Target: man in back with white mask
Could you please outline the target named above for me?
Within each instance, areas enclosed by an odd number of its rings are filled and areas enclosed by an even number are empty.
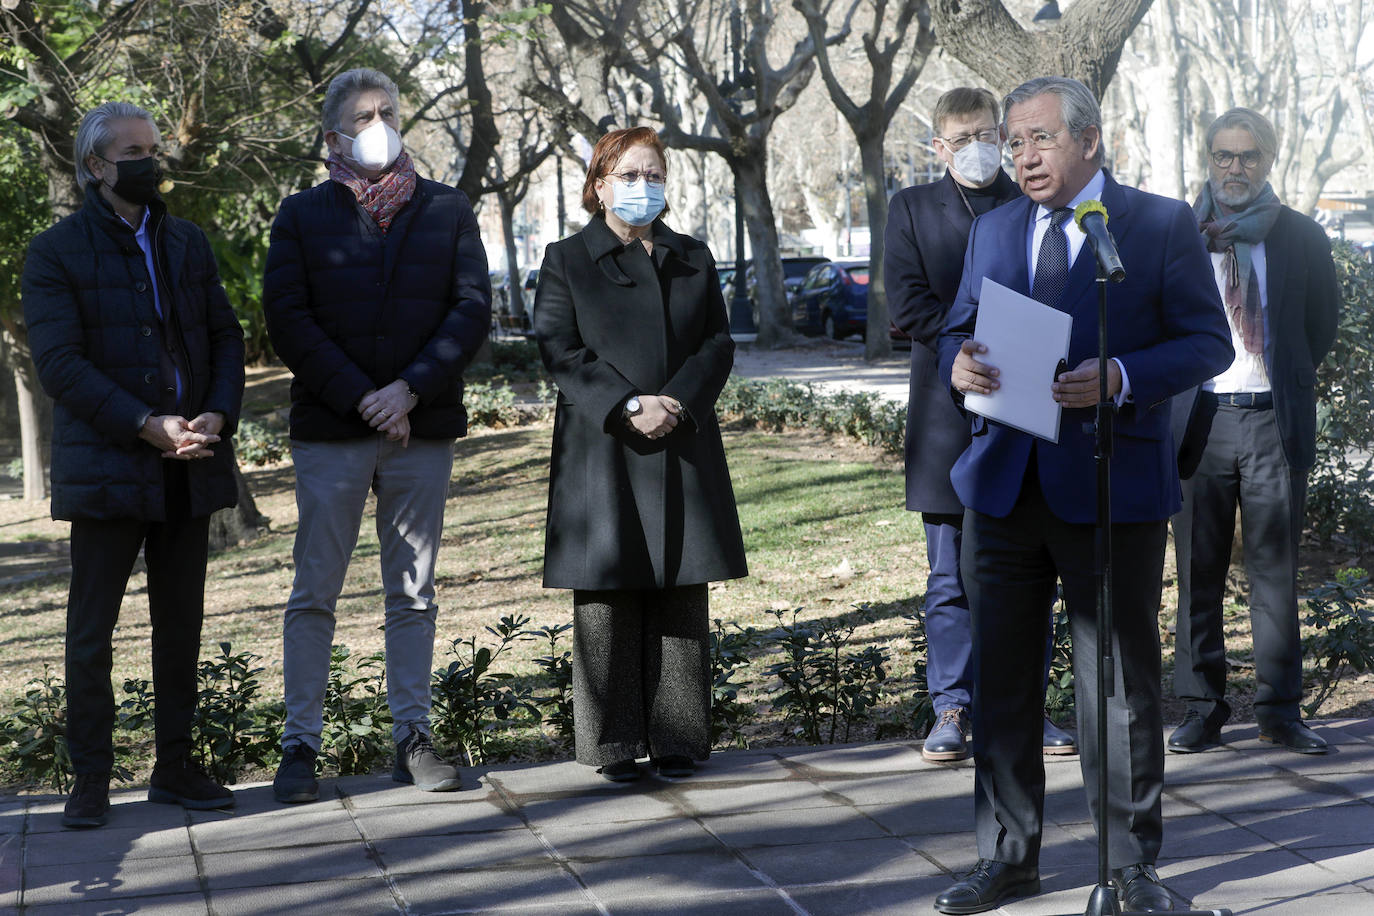
[[[284,614],[284,668],[286,716],[274,794],[283,803],[317,799],[316,766],[336,609],[369,491],[376,494],[376,522],[385,605],[386,682],[397,750],[393,778],[431,792],[460,788],[460,775],[432,747],[428,717],[435,618],[434,573],[456,437],[467,434],[461,373],[481,344],[489,327],[491,297],[485,255],[472,207],[462,192],[418,176],[398,134],[399,110],[396,83],[378,71],[363,68],[344,72],[331,81],[323,106],[322,124],[329,151],[329,180],[284,200],[273,224],[263,294],[268,329],[276,351],[293,373],[290,430],[299,518],[294,550],[295,580]]]
[[[906,509],[922,513],[929,567],[924,605],[927,640],[927,678],[936,720],[923,745],[923,757],[933,761],[953,761],[968,758],[972,684],[970,611],[959,569],[963,508],[949,479],[950,468],[969,443],[969,424],[950,398],[948,380],[937,377],[937,339],[959,287],[965,251],[973,219],[1021,195],[1018,185],[1003,171],[998,100],[985,88],[957,87],[939,96],[932,115],[932,146],[948,171],[937,181],[904,189],[891,198],[885,241],[884,277],[894,323],[913,339],[905,447]],[[1045,754],[1072,754],[1076,749],[1073,737],[1045,718],[1043,744]]]

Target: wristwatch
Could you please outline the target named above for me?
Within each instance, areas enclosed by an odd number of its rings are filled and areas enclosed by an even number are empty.
[[[625,403],[623,412],[625,418],[633,417],[642,411],[642,406],[639,397],[636,395],[630,397]]]

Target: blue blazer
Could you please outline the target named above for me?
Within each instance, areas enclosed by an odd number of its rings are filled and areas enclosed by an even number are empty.
[[[1171,429],[1169,398],[1223,371],[1234,359],[1229,330],[1205,248],[1190,208],[1181,202],[1121,186],[1107,174],[1102,199],[1128,278],[1108,288],[1108,352],[1126,367],[1133,399],[1118,412],[1112,465],[1112,512],[1114,524],[1165,520],[1181,507],[1181,494]],[[1050,509],[1065,522],[1091,524],[1096,518],[1093,408],[1076,408],[1063,411],[1058,444],[972,415],[972,441],[951,470],[951,480],[964,505],[989,516],[1005,517],[1015,505],[1034,448],[1039,482]],[[1028,295],[1027,237],[1037,204],[1022,197],[975,220],[966,251],[961,285],[940,340],[940,374],[947,384],[961,343],[973,335],[983,277]],[[1074,316],[1067,364],[1071,368],[1098,353],[1096,265],[1086,242],[1075,260],[1059,308]]]

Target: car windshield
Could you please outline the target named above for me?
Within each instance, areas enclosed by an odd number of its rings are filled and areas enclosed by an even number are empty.
[[[808,273],[811,268],[824,261],[824,259],[791,259],[782,261],[785,279],[801,279]]]

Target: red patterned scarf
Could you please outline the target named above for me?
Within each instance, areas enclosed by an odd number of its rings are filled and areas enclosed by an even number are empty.
[[[412,161],[406,152],[402,151],[391,169],[374,182],[370,182],[357,175],[341,158],[331,154],[327,161],[331,179],[352,190],[363,209],[372,217],[383,233],[387,231],[396,214],[412,197],[416,183],[416,174]]]

